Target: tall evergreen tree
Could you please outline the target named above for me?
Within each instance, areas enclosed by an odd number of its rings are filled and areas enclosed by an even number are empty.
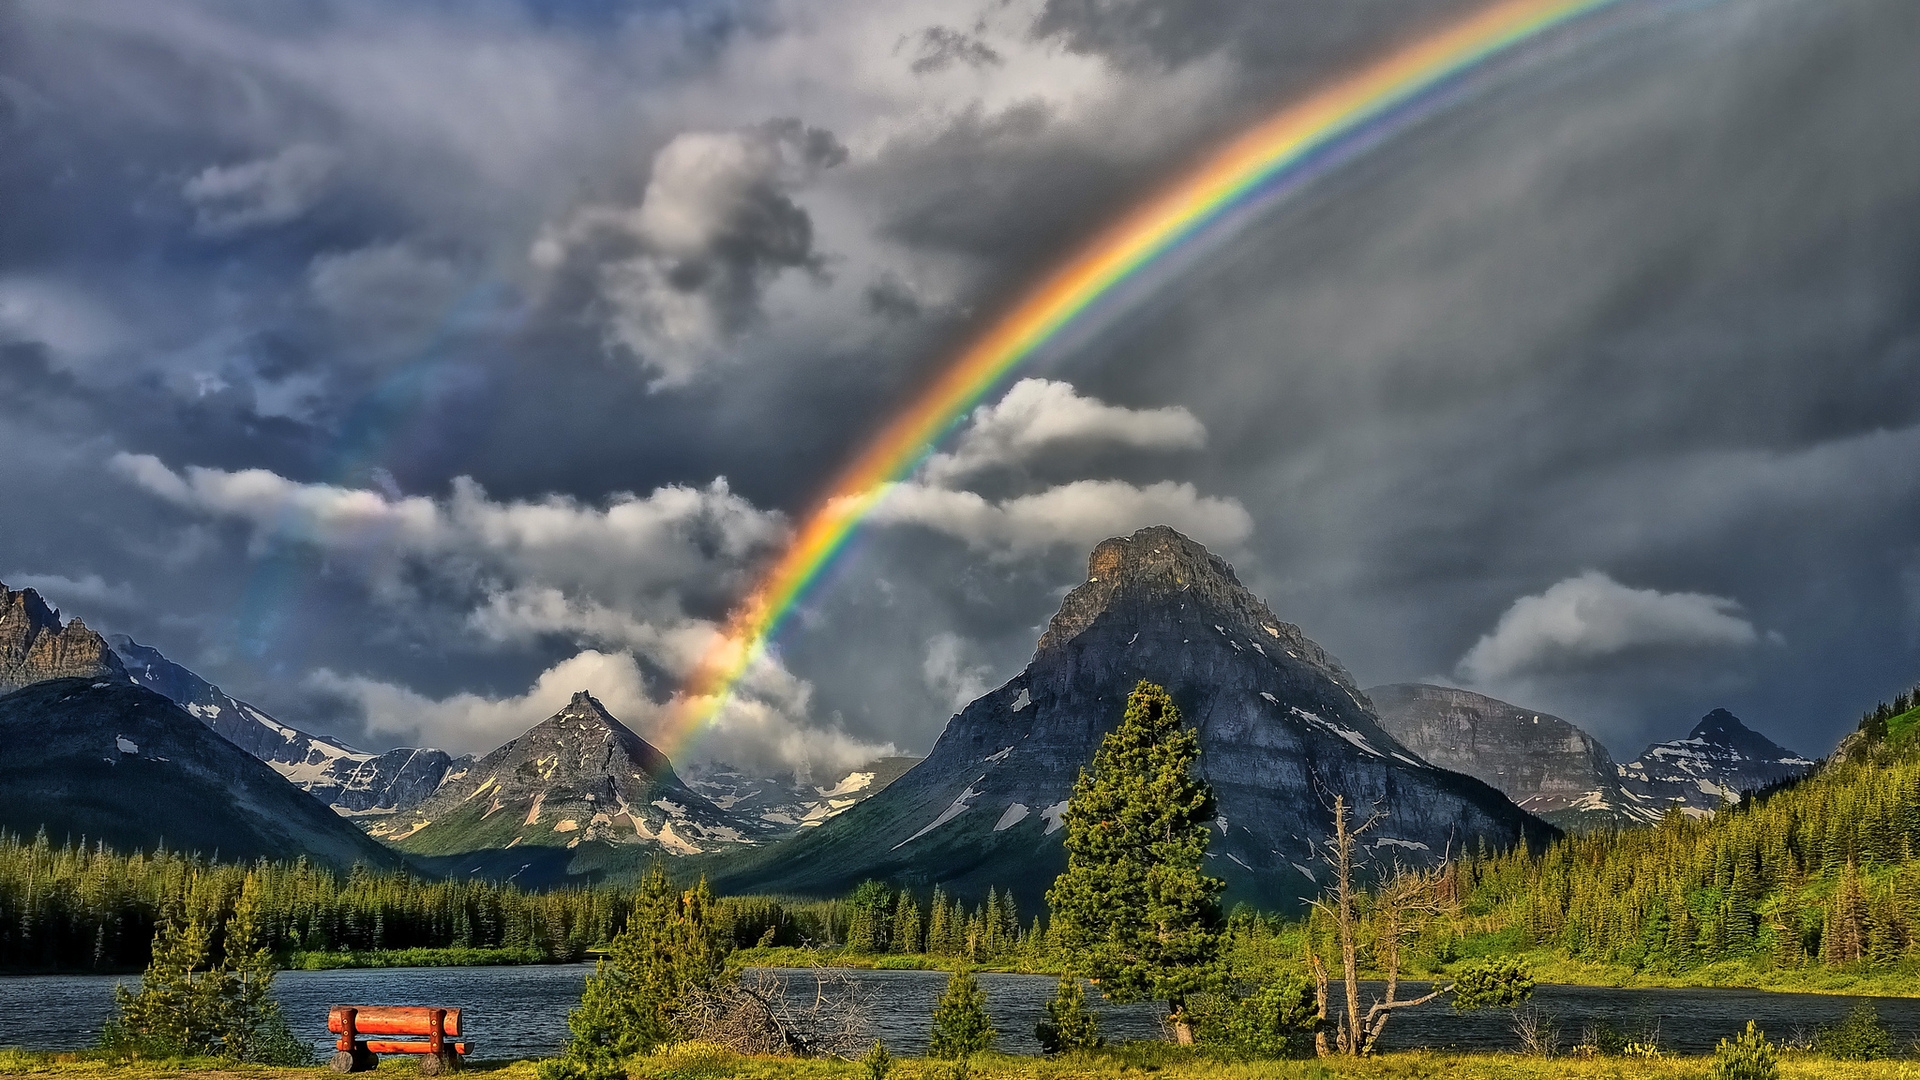
[[[1072,958],[1077,972],[1099,980],[1103,995],[1118,1002],[1151,997],[1167,1001],[1177,1038],[1184,1044],[1194,1039],[1186,999],[1217,981],[1223,922],[1217,901],[1224,883],[1201,872],[1215,806],[1210,788],[1192,773],[1199,753],[1198,733],[1183,726],[1177,707],[1163,688],[1142,680],[1131,693],[1120,725],[1103,739],[1090,768],[1081,770],[1065,814],[1068,867],[1049,890],[1050,944],[1058,954]]]

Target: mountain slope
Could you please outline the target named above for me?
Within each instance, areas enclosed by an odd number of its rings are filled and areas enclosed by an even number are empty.
[[[62,625],[58,611],[50,608],[33,588],[13,592],[0,582],[0,695],[45,680],[60,678],[124,678],[125,673],[101,637],[76,618]]]
[[[751,842],[766,831],[720,809],[681,781],[664,755],[618,721],[591,695],[581,692],[557,714],[485,756],[418,806],[373,825],[372,834],[407,852],[432,856],[460,855],[468,870],[516,866],[524,854],[547,868],[572,862],[573,849],[639,848],[672,854],[695,854],[724,846]],[[587,850],[590,862],[608,852]]]
[[[1170,528],[1156,527],[1100,543],[1089,561],[1089,579],[1066,596],[1025,671],[954,716],[927,759],[879,794],[819,827],[772,849],[730,857],[708,868],[719,888],[835,894],[870,876],[908,885],[939,883],[968,892],[1011,886],[1023,905],[1033,906],[1064,864],[1060,820],[1075,777],[1103,736],[1117,725],[1127,694],[1141,678],[1166,686],[1202,739],[1199,771],[1215,786],[1220,815],[1208,865],[1239,898],[1289,907],[1317,891],[1319,843],[1330,833],[1333,795],[1345,794],[1362,814],[1382,814],[1368,838],[1373,855],[1425,861],[1484,842],[1502,848],[1525,836],[1540,843],[1557,833],[1480,781],[1435,767],[1409,753],[1388,735],[1344,668],[1241,586],[1225,562]]]
[[[1620,782],[1629,795],[1662,809],[1673,804],[1692,816],[1710,813],[1724,802],[1739,802],[1742,795],[1810,774],[1819,763],[1786,749],[1750,729],[1726,709],[1715,709],[1697,723],[1686,739],[1650,745],[1638,759],[1619,767]]]
[[[122,680],[61,679],[39,682],[0,698],[0,827],[29,836],[44,827],[53,840],[102,840],[118,850],[168,848],[239,860],[309,858],[341,868],[360,862],[383,867],[397,865],[400,859],[166,698]]]
[[[1469,691],[1425,684],[1391,684],[1367,690],[1384,728],[1428,762],[1480,779],[1504,793],[1519,806],[1561,827],[1573,830],[1656,821],[1661,810],[1622,790],[1618,767],[1604,746],[1571,722]]]
[[[456,775],[472,764],[472,756],[455,758],[441,750],[429,748],[399,748],[379,753],[368,753],[329,737],[317,736],[283,724],[250,704],[233,698],[193,672],[123,634],[108,638],[112,650],[132,680],[174,701],[225,738],[270,766],[293,784],[344,814],[383,813],[412,808],[431,794],[451,775]]]

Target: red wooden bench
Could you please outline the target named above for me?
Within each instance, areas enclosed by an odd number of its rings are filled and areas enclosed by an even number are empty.
[[[399,1053],[423,1055],[419,1071],[426,1076],[457,1069],[471,1044],[457,1040],[462,1033],[460,1008],[393,1006],[334,1006],[329,1012],[328,1031],[339,1036],[329,1067],[338,1072],[370,1071],[377,1066],[377,1055]],[[402,1035],[420,1037],[426,1041],[362,1040],[363,1035]]]

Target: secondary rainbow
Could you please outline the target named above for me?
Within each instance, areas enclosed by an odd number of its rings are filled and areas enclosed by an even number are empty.
[[[1394,117],[1407,114],[1470,70],[1522,42],[1619,0],[1504,0],[1338,80],[1244,133],[1083,246],[966,348],[918,398],[896,416],[837,477],[824,501],[803,520],[788,546],[734,610],[720,635],[685,679],[658,734],[661,749],[672,757],[713,717],[788,613],[893,483],[907,476],[946,433],[1011,372],[1111,291],[1230,213],[1312,175],[1314,166]]]

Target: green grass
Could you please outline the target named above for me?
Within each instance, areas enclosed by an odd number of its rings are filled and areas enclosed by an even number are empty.
[[[1473,951],[1471,941],[1462,950],[1467,956],[1500,955],[1516,956],[1528,963],[1538,982],[1625,988],[1738,988],[1785,992],[1897,997],[1920,997],[1920,963],[1905,960],[1891,968],[1869,971],[1862,966],[1845,968],[1809,967],[1769,968],[1738,960],[1721,961],[1677,971],[1640,971],[1626,966],[1584,962],[1547,949],[1490,948]]]
[[[741,948],[728,955],[729,965],[736,967],[837,967],[876,970],[948,970],[966,963],[958,958],[933,955],[854,952],[841,947],[809,948],[789,946]],[[1032,958],[1008,957],[995,962],[965,965],[977,971],[1041,974],[1059,974],[1059,968],[1048,962],[1035,963]]]
[[[1157,1044],[1131,1044],[1113,1051],[1056,1058],[1018,1057],[989,1053],[968,1060],[966,1074],[973,1080],[1248,1080],[1708,1080],[1713,1070],[1710,1057],[1672,1057],[1646,1061],[1622,1058],[1544,1060],[1507,1054],[1397,1053],[1356,1061],[1342,1059],[1232,1063],[1217,1061],[1203,1052]],[[693,1043],[628,1062],[630,1080],[865,1080],[865,1069],[857,1062],[743,1056]],[[228,1065],[208,1060],[118,1064],[74,1054],[32,1054],[0,1050],[0,1077],[28,1076],[83,1080],[146,1080],[248,1078],[283,1080],[321,1080],[334,1075],[323,1068],[275,1069]],[[1781,1059],[1781,1080],[1920,1080],[1920,1061],[1842,1062],[1789,1052]],[[890,1080],[947,1080],[954,1075],[951,1063],[898,1058]],[[479,1063],[462,1073],[497,1080],[536,1080],[533,1062]],[[413,1059],[384,1058],[375,1076],[418,1076]]]
[[[467,967],[540,964],[554,962],[537,950],[529,949],[449,947],[337,952],[331,951],[295,952],[286,958],[283,967],[288,970],[330,970],[350,968],[431,967]]]

